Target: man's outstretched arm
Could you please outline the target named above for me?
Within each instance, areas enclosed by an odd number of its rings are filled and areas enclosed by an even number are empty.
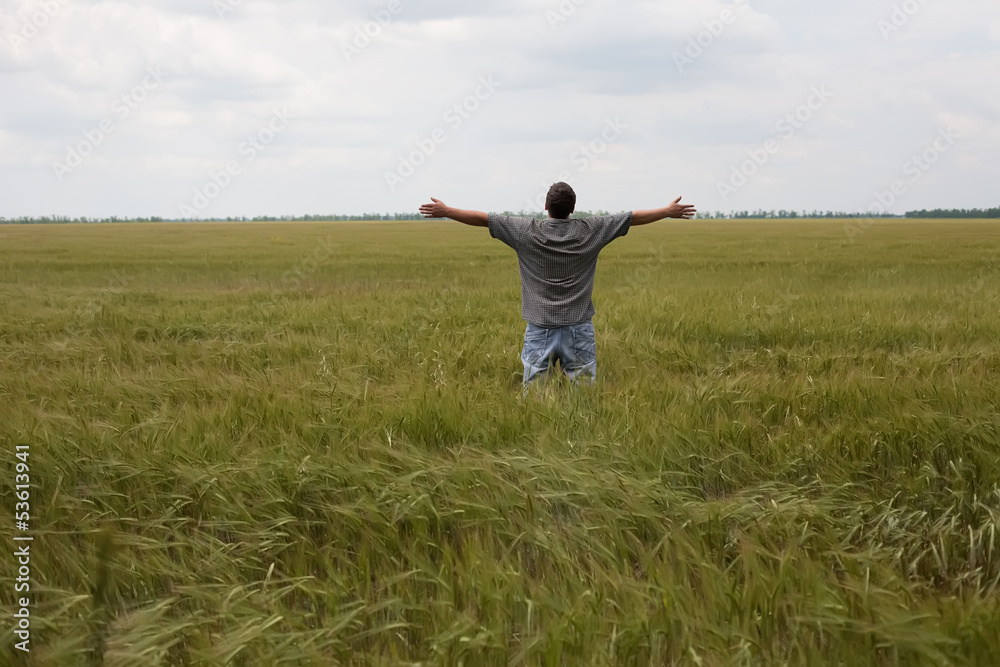
[[[678,197],[672,204],[664,208],[639,211],[634,211],[631,226],[644,225],[668,218],[686,219],[690,219],[695,215],[696,211],[693,205],[680,204],[682,197]]]
[[[425,218],[449,218],[471,226],[482,227],[488,227],[488,214],[484,212],[472,210],[465,210],[449,207],[439,200],[431,198],[432,203],[421,205],[420,212]]]

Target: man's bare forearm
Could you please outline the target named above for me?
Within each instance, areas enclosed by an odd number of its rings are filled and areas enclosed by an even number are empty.
[[[648,224],[662,220],[670,217],[668,208],[664,207],[665,208],[636,211],[634,210],[631,225],[636,226]]]
[[[488,214],[482,211],[458,209],[451,207],[447,207],[443,216],[471,226],[484,227],[488,227]]]
[[[421,205],[420,212],[425,218],[449,218],[471,226],[482,227],[488,227],[488,214],[480,211],[459,209],[448,206],[441,201],[432,197],[430,203]]]
[[[693,205],[681,204],[681,197],[678,197],[671,205],[657,209],[634,211],[631,224],[633,226],[649,224],[661,220],[669,218],[682,219],[689,219],[693,217],[696,211]]]

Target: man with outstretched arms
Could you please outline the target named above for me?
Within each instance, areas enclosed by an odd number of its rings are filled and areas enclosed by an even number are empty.
[[[571,219],[576,203],[576,194],[568,184],[561,182],[551,186],[546,198],[547,219],[501,215],[453,208],[436,199],[420,207],[421,214],[428,218],[449,218],[468,225],[489,228],[491,235],[515,250],[518,258],[522,289],[522,315],[527,324],[521,357],[524,368],[523,382],[525,389],[535,380],[548,374],[557,362],[571,380],[585,379],[592,383],[596,378],[596,344],[592,319],[595,313],[592,297],[597,260],[600,251],[613,240],[626,234],[630,227],[648,224],[667,218],[690,219],[696,212],[693,206],[682,204],[680,196],[665,208],[620,213],[608,216]]]

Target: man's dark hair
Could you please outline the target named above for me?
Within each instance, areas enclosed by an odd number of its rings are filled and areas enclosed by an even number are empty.
[[[551,186],[546,198],[546,207],[550,216],[555,219],[567,219],[574,212],[576,203],[576,195],[572,187],[568,184],[564,182],[558,182]]]

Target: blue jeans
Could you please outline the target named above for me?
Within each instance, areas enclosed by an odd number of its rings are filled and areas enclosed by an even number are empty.
[[[591,321],[582,324],[549,329],[536,326],[529,323],[526,330],[521,358],[524,368],[523,384],[525,388],[535,380],[547,375],[558,360],[562,369],[571,380],[575,381],[582,377],[593,384],[597,373],[595,332]]]

